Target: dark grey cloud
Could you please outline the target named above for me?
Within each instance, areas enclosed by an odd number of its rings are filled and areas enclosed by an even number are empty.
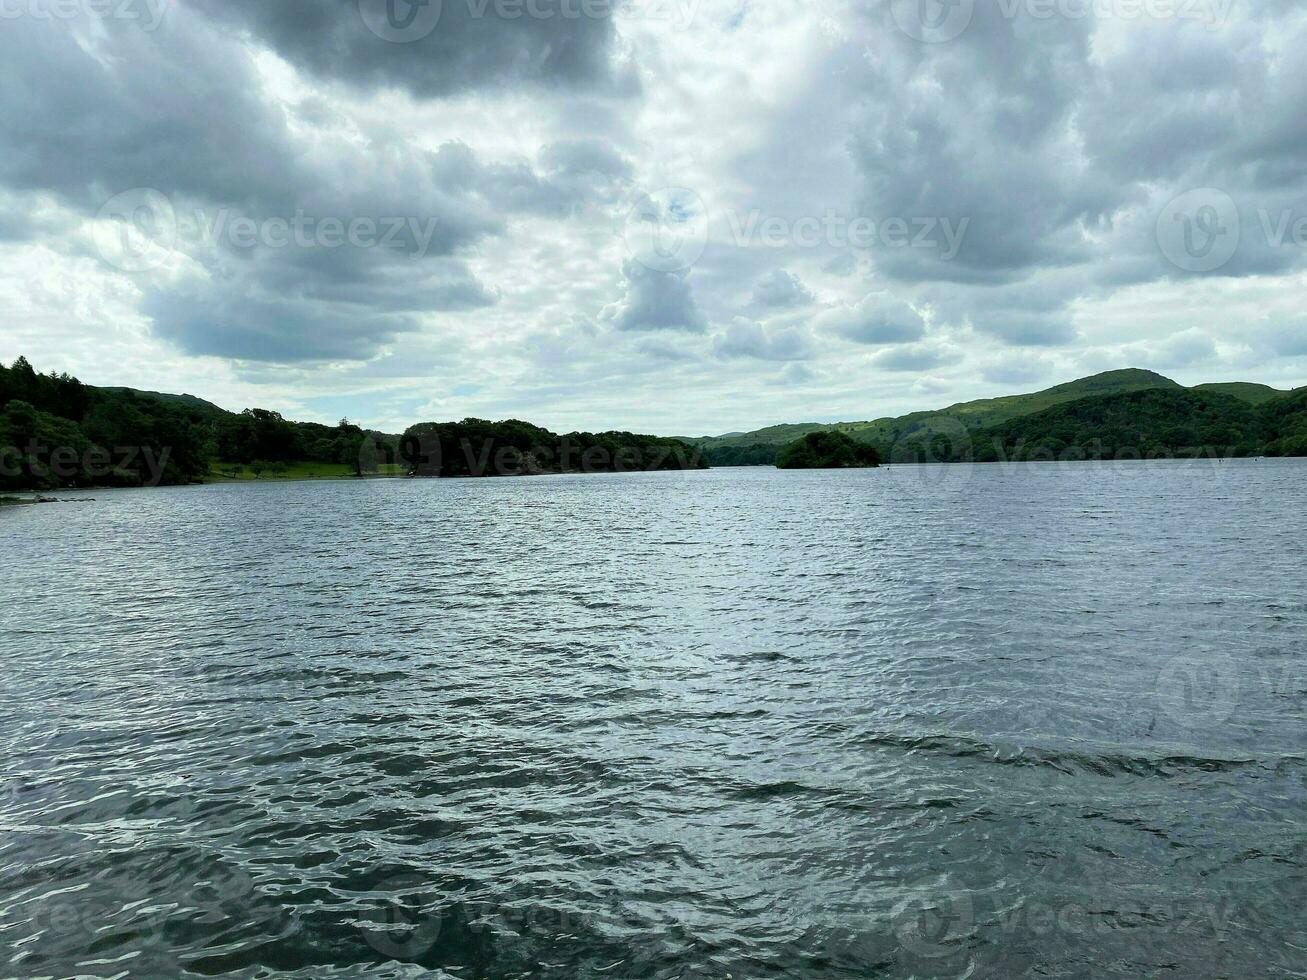
[[[633,259],[624,264],[625,294],[621,301],[606,308],[603,315],[620,331],[640,332],[674,330],[702,333],[707,329],[707,323],[697,305],[687,275],[683,272],[666,272],[649,268]]]
[[[871,64],[863,83],[869,96],[852,135],[851,152],[863,179],[862,215],[882,222],[892,217],[968,221],[967,232],[957,255],[947,261],[941,249],[902,248],[874,256],[883,269],[903,280],[1006,281],[1035,268],[1086,261],[1093,253],[1084,229],[1107,219],[1124,200],[1120,185],[1088,167],[1078,148],[1074,126],[1080,99],[1095,77],[1089,61],[1092,21],[1055,17],[1044,20],[1005,17],[997,4],[979,3],[969,30],[952,42],[924,46],[895,30],[886,5],[874,12],[876,23],[894,49]]]
[[[1307,42],[1307,17],[1289,4],[1272,4],[1253,10],[1223,5],[1197,5],[1198,16],[1116,16],[1111,5],[1076,16],[1032,16],[1032,6],[977,3],[966,31],[945,43],[924,44],[896,29],[888,3],[866,10],[877,52],[853,83],[866,99],[853,124],[850,146],[862,185],[860,212],[870,217],[921,216],[969,222],[964,242],[952,261],[930,248],[879,249],[868,254],[878,271],[905,285],[929,283],[949,318],[1016,346],[1066,345],[1078,340],[1067,309],[1076,298],[1108,294],[1121,286],[1173,279],[1275,275],[1301,268],[1307,249],[1288,247],[1267,234],[1264,216],[1302,215],[1307,179],[1307,125],[1300,107],[1307,96],[1307,72],[1300,59],[1276,55]],[[1214,188],[1234,201],[1231,224],[1240,232],[1237,247],[1214,268],[1173,258],[1175,247],[1158,241],[1170,201],[1198,188]],[[1041,284],[1044,295],[1014,295],[1009,286]],[[1200,218],[1185,211],[1177,220]]]
[[[495,302],[497,294],[452,256],[503,232],[515,212],[566,216],[616,198],[631,172],[629,162],[605,141],[581,139],[550,145],[533,161],[489,163],[456,141],[429,150],[382,127],[364,128],[315,96],[304,111],[269,100],[245,32],[265,29],[296,53],[335,37],[348,47],[355,26],[384,52],[405,49],[367,33],[355,5],[276,3],[264,5],[183,5],[169,11],[164,28],[149,32],[115,21],[51,24],[29,18],[6,20],[0,39],[0,189],[6,188],[0,235],[17,240],[45,234],[32,215],[52,200],[84,219],[118,214],[125,193],[145,189],[168,205],[167,218],[153,213],[151,235],[183,261],[175,275],[137,278],[158,335],[186,351],[259,360],[366,358],[396,334],[417,328],[424,314],[478,308]],[[498,54],[564,41],[553,34],[577,30],[579,44],[599,59],[610,27],[573,26],[509,28]],[[534,72],[582,82],[585,71],[559,48],[554,62],[545,57]],[[373,229],[365,245],[339,241],[338,227]],[[497,70],[493,54],[464,85],[489,83]],[[469,44],[483,38],[481,25],[470,26]],[[286,243],[288,225],[308,231]],[[444,49],[437,44],[424,57],[439,60]],[[342,72],[351,61],[348,52],[339,54]],[[95,255],[76,241],[69,249]],[[436,85],[432,74],[417,87]],[[314,26],[327,32],[311,40]]]
[[[413,16],[411,29],[392,35],[406,40],[388,40],[371,28],[388,26],[385,0],[184,0],[189,5],[230,30],[269,47],[297,67],[319,77],[363,87],[404,89],[420,97],[442,96],[478,88],[537,84],[577,89],[599,86],[613,89],[634,84],[633,77],[614,61],[616,32],[611,16],[575,15],[581,6],[554,0],[538,0],[531,15],[522,4],[505,4],[492,0],[436,0],[425,7],[400,0],[395,6],[401,24]],[[600,4],[585,6],[604,14]]]
[[[71,25],[53,25],[27,18],[5,21],[0,36],[0,181],[12,190],[52,192],[93,213],[109,196],[131,188],[148,186],[209,200],[245,201],[266,206],[293,196],[303,176],[302,152],[291,137],[283,113],[261,99],[253,63],[243,49],[221,39],[203,23],[174,11],[167,28],[151,33],[108,20],[101,35],[89,39]]]
[[[367,359],[382,344],[416,327],[405,317],[378,313],[367,309],[303,303],[294,298],[264,297],[209,288],[182,288],[149,294],[142,310],[154,320],[158,334],[188,353],[252,361],[283,362]]]
[[[818,379],[818,375],[808,365],[798,362],[793,362],[786,365],[776,377],[771,380],[771,384],[784,387],[797,386],[809,384]]]
[[[925,391],[907,374],[950,367],[965,348],[974,374],[996,384],[1031,383],[1103,353],[1166,367],[1196,365],[1241,348],[1246,360],[1307,356],[1276,277],[1303,269],[1307,246],[1294,232],[1307,215],[1307,62],[1293,55],[1307,40],[1307,10],[1285,0],[1231,7],[1219,23],[1113,18],[1111,5],[1079,5],[1085,16],[1031,16],[1038,4],[978,2],[968,28],[947,43],[925,44],[899,30],[887,1],[783,11],[759,0],[730,29],[704,15],[683,35],[629,10],[621,17],[500,17],[503,7],[471,0],[396,9],[441,18],[408,44],[384,40],[365,17],[381,0],[173,0],[158,31],[106,17],[58,22],[6,17],[0,37],[0,247],[34,266],[50,253],[99,260],[102,232],[131,233],[129,223],[94,219],[121,191],[152,187],[176,214],[175,239],[148,268],[101,268],[88,285],[118,317],[138,312],[178,351],[237,359],[247,375],[305,377],[318,370],[404,372],[430,332],[473,335],[513,363],[568,379],[697,370],[854,390],[849,378],[864,366],[899,373],[896,390]],[[627,263],[614,290],[614,257],[631,244],[633,204],[645,198],[675,205],[687,187],[702,207],[707,243],[676,272]],[[260,230],[301,216],[313,223],[400,222],[384,244],[238,242],[213,222],[250,222]],[[1213,299],[1212,324],[1157,308],[1158,298],[1194,287]],[[1244,325],[1248,296],[1222,282],[1258,276],[1273,321]],[[924,241],[885,241],[888,222],[936,222]],[[754,217],[784,226],[778,240],[733,231]],[[1124,334],[1116,304],[1142,309],[1138,337]],[[63,268],[14,307],[58,295]],[[875,221],[881,238],[855,244],[850,220]],[[684,231],[666,212],[636,232]],[[1203,200],[1233,209],[1211,222]],[[943,221],[960,236],[948,249]]]
[[[541,161],[547,171],[553,175],[569,177],[597,176],[614,180],[629,181],[633,176],[634,170],[631,162],[609,143],[603,140],[591,138],[560,141],[549,145],[541,154]]]

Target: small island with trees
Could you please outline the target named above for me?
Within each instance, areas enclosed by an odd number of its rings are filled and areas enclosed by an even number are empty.
[[[782,449],[777,457],[775,465],[781,469],[875,468],[881,466],[881,457],[875,447],[869,444],[856,441],[844,433],[836,431],[817,431],[804,436]]]

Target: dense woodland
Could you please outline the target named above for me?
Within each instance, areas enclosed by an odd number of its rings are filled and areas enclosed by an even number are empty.
[[[758,443],[744,446],[728,445],[705,447],[704,452],[710,465],[715,467],[756,466],[774,466],[784,445]]]
[[[700,451],[682,441],[623,432],[557,434],[526,422],[511,420],[502,422],[468,419],[458,423],[426,423],[409,428],[399,442],[399,457],[406,467],[420,475],[451,477],[494,476],[570,472],[619,472],[697,469],[708,466]]]
[[[983,429],[908,439],[882,450],[893,462],[958,461],[996,461],[1275,456],[1307,456],[1307,390],[1255,405],[1227,394],[1177,388],[1145,390],[1081,399]]]
[[[869,444],[856,441],[846,434],[836,431],[823,431],[808,434],[786,447],[780,452],[776,465],[782,469],[866,468],[879,466],[881,462],[880,452]]]
[[[698,468],[706,465],[698,450],[678,441],[624,433],[574,433],[563,437],[520,421],[496,423],[479,420],[415,426],[403,437],[367,431],[345,419],[335,426],[290,421],[273,411],[252,408],[236,414],[196,398],[91,387],[66,374],[39,374],[21,356],[10,368],[0,364],[0,490],[193,483],[210,477],[215,464],[241,464],[258,474],[304,462],[341,464],[342,471],[365,475],[386,467],[426,475],[506,475],[514,473]]]
[[[298,461],[341,463],[356,467],[368,436],[361,428],[344,420],[336,426],[286,421],[277,413],[256,408],[233,414],[195,398],[137,393],[129,390],[90,387],[65,374],[38,374],[23,357],[9,367],[0,366],[0,489],[51,489],[60,487],[121,486],[192,483],[208,477],[215,462],[248,463],[270,468]]]
[[[273,411],[252,408],[236,414],[196,398],[91,387],[66,374],[40,374],[22,357],[8,367],[0,364],[0,490],[181,484],[209,479],[216,464],[243,464],[257,473],[299,463],[326,463],[363,476],[380,470],[449,477],[702,468],[706,466],[773,465],[789,468],[868,466],[880,462],[1020,461],[1180,457],[1307,456],[1307,390],[1251,402],[1223,392],[1174,386],[1092,395],[985,427],[958,426],[943,432],[924,426],[903,426],[892,442],[827,430],[809,433],[791,444],[717,445],[703,450],[679,440],[621,432],[557,434],[523,421],[492,422],[477,419],[412,426],[402,437],[369,432],[345,419],[335,426],[290,421]]]

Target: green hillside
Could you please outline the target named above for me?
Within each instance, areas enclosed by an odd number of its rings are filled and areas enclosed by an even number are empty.
[[[995,425],[1012,418],[1035,413],[1057,405],[1087,397],[1161,388],[1181,389],[1178,383],[1159,374],[1141,369],[1123,369],[1104,373],[1059,385],[1039,392],[963,402],[939,410],[918,412],[895,418],[884,418],[872,421],[825,424],[813,423],[778,425],[744,433],[691,440],[706,449],[763,445],[785,445],[812,432],[821,431],[843,432],[861,440],[884,445],[937,432],[952,434],[957,432],[960,425],[970,430]]]
[[[1124,459],[1184,457],[1300,456],[1307,454],[1307,391],[1254,404],[1228,393],[1176,386],[1088,397],[951,438],[942,436],[905,440],[888,449],[892,462]]]
[[[1268,385],[1244,382],[1229,382],[1201,384],[1192,389],[1198,391],[1207,391],[1230,395],[1241,400],[1253,405],[1260,405],[1277,398],[1285,397],[1291,395],[1293,391],[1274,388]]]
[[[403,437],[367,431],[345,419],[335,426],[287,420],[278,413],[256,408],[233,414],[194,396],[88,386],[66,374],[40,374],[21,356],[10,367],[0,363],[0,491],[102,486],[131,487],[256,479],[311,479],[415,473],[448,476],[522,475],[546,472],[624,472],[704,467],[703,455],[693,447],[663,438],[618,432],[556,434],[517,420],[497,423],[474,419],[412,426]]]
[[[107,387],[100,390],[123,394],[127,394],[140,398],[145,398],[188,409],[219,416],[232,414],[213,403],[189,394],[174,394],[142,390],[125,387]]]

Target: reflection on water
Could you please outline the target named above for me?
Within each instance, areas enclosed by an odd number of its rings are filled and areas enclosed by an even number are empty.
[[[0,647],[6,681],[0,821],[0,974],[414,976],[442,970],[455,977],[1056,976],[1288,976],[1307,962],[1305,780],[1307,463],[1245,462],[993,466],[812,473],[749,470],[488,481],[393,481],[231,486],[98,494],[95,505],[12,508],[1,512]]]

